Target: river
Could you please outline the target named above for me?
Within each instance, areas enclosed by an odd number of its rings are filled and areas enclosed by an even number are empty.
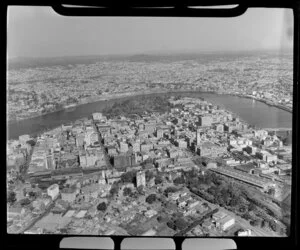
[[[210,93],[190,92],[184,92],[185,96],[196,97],[200,97],[214,104],[219,105],[236,114],[242,119],[252,125],[262,128],[292,128],[292,114],[286,111],[255,100],[235,96],[214,94]],[[7,131],[7,135],[8,139],[17,139],[19,135],[28,134],[35,135],[45,130],[54,128],[62,124],[75,121],[75,120],[90,116],[93,112],[100,112],[105,108],[123,100],[134,98],[134,96],[126,97],[104,101],[100,101],[81,105],[70,111],[64,110],[51,113],[40,116],[8,124]],[[152,95],[164,95],[161,93],[149,94]],[[183,93],[173,93],[174,96],[179,95]]]

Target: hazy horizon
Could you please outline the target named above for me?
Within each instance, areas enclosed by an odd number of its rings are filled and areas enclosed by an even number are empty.
[[[168,50],[164,51],[148,51],[136,53],[110,54],[81,54],[67,55],[63,55],[57,56],[59,55],[51,56],[26,56],[8,57],[8,60],[23,59],[49,59],[64,58],[87,57],[122,57],[145,56],[158,56],[187,55],[192,54],[196,55],[215,54],[228,54],[251,53],[257,53],[261,52],[266,53],[270,52],[285,53],[293,53],[292,49],[283,49],[279,51],[280,50],[272,49],[255,49],[251,50],[238,50],[240,51],[235,50],[217,51],[219,50],[209,51],[192,51],[176,50],[172,51]]]
[[[92,56],[127,56],[145,54],[196,53],[223,53],[261,51],[278,51],[282,52],[293,48],[292,29],[293,31],[292,10],[288,9],[248,9],[245,14],[238,17],[228,18],[187,18],[165,17],[71,17],[61,16],[48,7],[9,6],[8,11],[7,40],[7,59],[22,58],[46,58]]]

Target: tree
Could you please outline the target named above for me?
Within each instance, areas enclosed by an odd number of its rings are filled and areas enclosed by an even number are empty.
[[[223,179],[219,178],[215,180],[217,181],[214,183],[218,186],[221,186],[225,184],[225,181]]]
[[[110,195],[113,196],[118,193],[118,187],[116,186],[112,186],[110,190]]]
[[[123,194],[124,196],[128,196],[132,195],[132,191],[131,188],[127,187],[126,186],[123,190]]]
[[[244,200],[240,197],[242,196],[233,196],[229,204],[231,205],[229,206],[236,207],[238,206],[243,208],[241,210],[242,212],[246,211],[246,206]]]
[[[185,227],[186,229],[187,223],[184,219],[180,218],[176,220],[175,221],[175,225],[176,229],[183,230]]]
[[[147,170],[145,174],[146,180],[147,182],[151,180],[154,176],[153,172],[148,170]]]
[[[157,218],[157,220],[160,224],[163,220],[163,217],[159,215]]]
[[[112,187],[110,189],[109,194],[112,196],[116,195],[119,191],[119,188],[118,183],[114,182],[112,185]]]
[[[211,186],[211,187],[207,189],[207,192],[212,195],[215,196],[219,196],[221,191],[219,187],[215,186]]]
[[[228,206],[229,205],[231,200],[230,195],[228,192],[227,193],[223,195],[223,199],[226,206]]]
[[[211,180],[214,184],[218,184],[219,179],[221,178],[219,177],[214,173],[212,173],[211,175],[210,173]]]
[[[268,227],[269,226],[269,222],[264,219],[263,221],[262,219],[261,227]]]
[[[220,205],[221,206],[225,206],[225,204],[226,204],[223,196],[219,194],[216,196],[215,197],[216,203]]]
[[[158,174],[155,178],[155,184],[157,185],[162,183],[163,181],[162,177],[159,175]]]
[[[168,193],[172,192],[173,193],[177,191],[178,190],[174,187],[167,187],[164,191],[164,192],[167,197]]]
[[[255,211],[257,209],[256,205],[251,202],[250,202],[248,206],[248,210],[251,211]]]
[[[261,221],[258,219],[253,219],[255,220],[251,220],[250,223],[252,226],[256,227],[260,225],[261,225]]]
[[[21,206],[26,206],[30,204],[32,202],[27,198],[25,198],[20,201]]]
[[[176,230],[176,228],[175,223],[171,220],[167,222],[167,226],[172,229],[175,230]]]
[[[98,204],[97,209],[98,211],[102,211],[102,212],[106,211],[107,207],[106,203],[105,202],[101,202],[103,203]]]
[[[275,189],[274,188],[270,188],[268,191],[268,193],[270,196],[274,196],[275,194]]]
[[[187,186],[191,187],[195,187],[203,190],[204,189],[206,188],[206,184],[201,183],[199,184],[198,178],[190,178],[188,177],[186,181]]]
[[[173,183],[176,185],[184,184],[184,182],[185,182],[183,177],[176,177],[178,178],[174,179]]]
[[[61,234],[68,234],[68,229],[66,228],[61,228],[60,231]]]
[[[274,231],[277,231],[278,229],[277,223],[273,220],[269,220],[269,224],[270,228]]]
[[[47,97],[43,92],[40,97],[43,101],[47,101],[48,98]]]
[[[206,202],[205,201],[202,205],[207,208],[208,208],[208,203]]]
[[[146,198],[146,202],[150,204],[151,204],[156,201],[156,195],[155,194],[151,194]]]
[[[29,144],[31,147],[35,146],[35,141],[34,140],[30,140],[25,143]]]
[[[11,205],[15,203],[16,201],[16,193],[12,191],[10,191],[7,196],[7,202]]]
[[[92,215],[88,214],[89,215],[85,216],[85,219],[90,220],[94,219],[93,218]]]
[[[193,169],[191,170],[187,172],[186,171],[186,176],[189,178],[193,178],[197,177],[197,173],[196,169]]]
[[[240,189],[236,187],[236,186],[231,183],[228,185],[228,186],[227,190],[231,197],[239,197],[241,193]]]
[[[124,183],[134,183],[136,176],[136,172],[134,171],[130,171],[128,172],[127,172],[121,175],[121,181]]]
[[[247,209],[248,208],[244,205],[241,205],[239,208],[239,212],[244,213],[246,213]]]
[[[250,220],[252,218],[250,214],[248,213],[250,212],[246,212],[242,215],[242,219],[243,218],[246,220]]]
[[[277,213],[276,213],[272,210],[268,208],[265,208],[265,209],[267,213],[268,214],[272,217],[277,218],[275,219],[279,219],[279,217]]]
[[[28,191],[29,198],[34,199],[36,199],[37,195],[35,192],[31,191],[29,193]]]
[[[141,186],[137,187],[137,191],[140,195],[144,195],[145,194],[144,190],[144,186],[143,185],[139,185]]]
[[[152,164],[153,163],[153,159],[152,158],[148,158],[144,161],[143,162],[141,165],[146,166],[148,164]],[[147,170],[147,171],[153,173],[151,171]]]

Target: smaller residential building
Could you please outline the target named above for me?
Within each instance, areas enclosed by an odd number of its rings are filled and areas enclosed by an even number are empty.
[[[137,187],[142,186],[146,186],[146,182],[145,173],[144,171],[139,171],[138,173],[137,171],[136,180],[136,185]]]
[[[149,218],[150,218],[157,214],[157,211],[153,210],[147,210],[149,211],[145,212],[145,216]]]
[[[75,201],[77,193],[76,190],[76,188],[66,188],[61,191],[61,196],[62,200],[67,201],[71,203]]]
[[[49,187],[48,186],[47,193],[52,199],[52,200],[56,199],[59,194],[59,188],[58,184],[54,183],[56,184],[54,184]]]
[[[252,235],[252,231],[249,229],[245,230],[241,230],[237,232],[237,235],[240,236],[251,236]]]
[[[228,215],[223,218],[217,221],[216,222],[216,226],[220,228],[220,229],[224,231],[228,229],[230,227],[235,224],[235,219],[232,217]]]

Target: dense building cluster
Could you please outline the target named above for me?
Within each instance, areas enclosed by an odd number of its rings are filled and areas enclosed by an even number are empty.
[[[190,235],[208,235],[216,236],[236,234],[272,235],[276,233],[267,229],[258,229],[246,220],[192,192],[186,182],[186,176],[190,173],[203,178],[214,173],[251,188],[259,195],[265,195],[272,199],[283,199],[286,185],[290,185],[291,155],[291,146],[284,143],[282,135],[251,127],[232,113],[206,101],[188,97],[180,98],[170,97],[169,102],[174,106],[169,113],[154,113],[109,119],[101,113],[94,113],[91,118],[82,119],[70,124],[65,124],[55,129],[43,133],[36,138],[31,138],[27,135],[20,136],[19,141],[9,141],[7,159],[12,168],[8,168],[8,233],[57,233],[111,235],[173,235],[183,233]],[[20,180],[20,166],[27,169]]]

